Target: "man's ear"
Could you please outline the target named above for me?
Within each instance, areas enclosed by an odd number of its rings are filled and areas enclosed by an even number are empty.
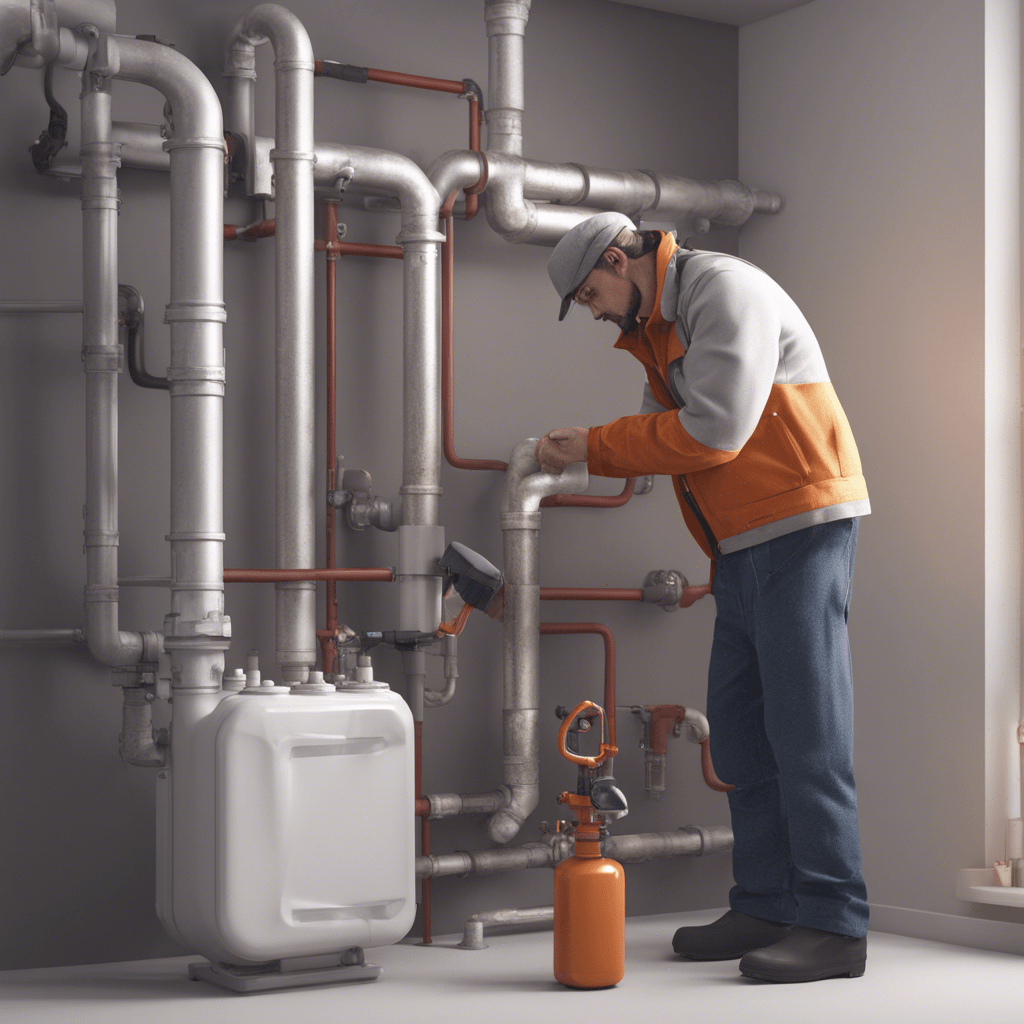
[[[612,272],[621,277],[625,276],[627,263],[627,258],[625,253],[618,247],[612,246],[605,250],[603,257],[605,267]]]

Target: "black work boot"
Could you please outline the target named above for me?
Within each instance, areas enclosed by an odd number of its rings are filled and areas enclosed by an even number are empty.
[[[672,943],[674,951],[685,958],[703,961],[736,959],[751,951],[775,943],[789,933],[791,926],[749,916],[734,910],[730,910],[719,919],[707,925],[681,928],[676,931]]]
[[[743,957],[739,965],[742,974],[755,979],[778,982],[797,982],[818,980],[838,976],[858,977],[864,974],[866,959],[866,937],[852,937],[802,926],[794,926],[789,934],[770,946],[752,951]]]

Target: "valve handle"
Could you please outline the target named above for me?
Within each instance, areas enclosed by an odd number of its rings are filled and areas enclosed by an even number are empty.
[[[604,742],[604,710],[598,705],[586,699],[578,705],[566,717],[559,730],[558,737],[558,750],[561,755],[572,762],[591,768],[595,768],[603,764],[605,760],[617,750]],[[589,708],[595,708],[601,719],[601,734],[600,751],[598,755],[592,757],[573,753],[567,750],[565,744],[566,736],[570,727],[580,713]]]

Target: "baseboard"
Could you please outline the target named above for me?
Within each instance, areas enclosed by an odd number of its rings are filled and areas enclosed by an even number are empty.
[[[1024,925],[871,903],[870,908],[869,930],[881,931],[979,949],[1024,955]]]

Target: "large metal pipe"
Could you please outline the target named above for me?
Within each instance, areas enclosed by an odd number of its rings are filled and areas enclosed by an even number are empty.
[[[83,73],[81,106],[82,214],[83,236],[83,361],[86,378],[85,443],[86,494],[84,535],[87,565],[85,594],[86,636],[91,654],[104,665],[128,668],[144,658],[143,634],[119,630],[118,551],[118,425],[117,380],[120,369],[120,349],[118,340],[117,223],[119,204],[116,175],[119,164],[118,147],[111,141],[111,75],[117,71],[117,48],[106,35],[94,39],[89,65]],[[155,647],[145,653],[148,660],[156,659]]]
[[[120,56],[119,78],[146,84],[160,92],[172,108],[173,128],[165,147],[170,151],[171,294],[164,319],[170,324],[171,480],[170,532],[173,605],[166,620],[164,645],[171,658],[173,714],[169,768],[158,775],[157,908],[161,920],[174,939],[194,949],[202,948],[211,909],[200,905],[174,880],[196,876],[200,868],[189,861],[197,854],[188,829],[196,811],[195,800],[213,799],[209,779],[199,775],[201,760],[196,754],[198,726],[220,701],[225,651],[229,646],[230,620],[224,613],[223,550],[223,404],[225,381],[223,334],[223,176],[224,144],[220,106],[210,82],[186,57],[171,48],[150,41],[118,37],[116,43]]]
[[[730,225],[743,224],[754,211],[774,212],[782,206],[779,195],[750,189],[736,181],[701,182],[642,170],[621,171],[528,160],[522,158],[524,91],[524,40],[531,0],[485,0],[485,19],[489,43],[488,134],[486,157],[489,177],[484,199],[489,225],[509,242],[554,245],[570,228],[593,215],[593,210],[617,210],[637,219],[643,212],[675,220],[684,235],[706,233],[712,222]]]
[[[270,155],[274,170],[276,206],[276,462],[277,564],[279,568],[312,568],[315,563],[315,509],[319,507],[315,492],[314,407],[315,395],[314,334],[313,51],[307,32],[295,14],[276,4],[260,4],[250,9],[229,33],[225,73],[232,81],[233,117],[251,120],[248,92],[254,84],[255,47],[269,41],[274,51],[276,104],[275,148]],[[277,583],[277,661],[284,683],[303,682],[317,662],[315,584],[310,582]]]
[[[461,851],[417,857],[415,864],[416,877],[432,878],[473,874],[489,874],[542,867],[554,867],[574,853],[574,838],[564,833],[546,835],[544,841],[500,849],[477,851]],[[686,825],[675,831],[609,836],[601,841],[603,855],[627,864],[676,856],[697,856],[730,850],[733,845],[733,832],[728,826],[700,826]]]
[[[489,48],[489,64],[488,107],[485,114],[488,130],[488,150],[522,156],[522,126],[524,107],[524,40],[531,0],[485,0],[485,19]]]
[[[508,843],[539,803],[540,733],[540,693],[539,648],[540,639],[539,536],[541,521],[540,501],[547,495],[558,493],[579,493],[587,489],[589,480],[586,462],[571,463],[562,474],[541,473],[534,457],[537,439],[531,437],[517,446],[510,457],[500,521],[504,542],[505,606],[503,620],[503,709],[504,783],[510,795],[507,803],[488,820],[488,833],[495,842]]]

